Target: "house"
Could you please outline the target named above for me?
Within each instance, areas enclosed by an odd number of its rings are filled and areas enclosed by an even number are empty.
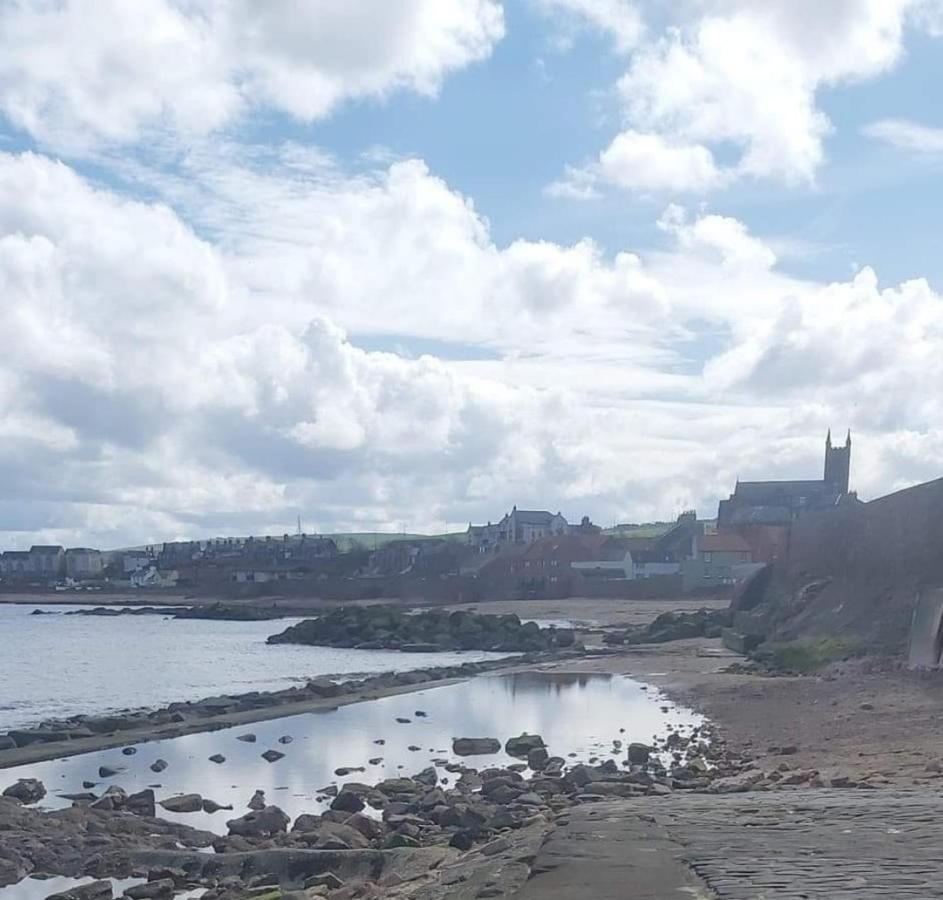
[[[177,585],[179,578],[179,573],[174,570],[160,570],[152,565],[146,569],[134,572],[131,576],[130,581],[131,586],[137,588],[171,588]]]
[[[511,572],[523,582],[546,581],[553,584],[574,571],[577,563],[586,563],[601,559],[604,547],[611,539],[602,535],[587,536],[562,534],[539,538],[528,546],[511,564]],[[617,565],[621,562],[616,560]]]
[[[95,549],[81,548],[70,548],[65,551],[65,570],[67,577],[78,581],[98,578],[102,576],[104,568],[101,551]]]
[[[694,556],[683,565],[682,570],[685,590],[694,590],[700,587],[714,587],[733,583],[752,570],[753,554],[750,545],[743,536],[735,532],[699,535],[694,541]]]
[[[155,558],[149,551],[127,551],[122,554],[121,559],[121,571],[125,576],[129,576],[136,572],[145,571],[155,564]]]
[[[828,509],[838,505],[849,494],[851,447],[851,436],[849,432],[844,446],[833,446],[830,430],[826,438],[824,473],[822,480],[808,480],[737,482],[734,493],[726,500],[721,501],[718,508],[718,530],[724,531],[742,525],[788,525],[804,512]]]
[[[635,578],[633,558],[628,540],[617,538],[607,537],[598,542],[594,541],[589,544],[595,551],[590,559],[572,561],[572,569],[583,577],[612,580],[631,580]]]
[[[58,545],[35,545],[30,548],[28,555],[28,571],[30,576],[34,578],[56,580],[65,573],[65,549]]]
[[[542,510],[518,510],[516,505],[496,524],[490,523],[486,526],[475,526],[470,524],[466,534],[466,542],[481,552],[499,549],[502,545],[515,544],[529,544],[544,537],[566,535],[570,529],[568,522],[559,511],[555,514]]]

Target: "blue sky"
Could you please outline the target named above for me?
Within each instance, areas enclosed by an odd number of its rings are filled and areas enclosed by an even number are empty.
[[[440,529],[448,522],[495,519],[516,502],[610,522],[668,518],[693,505],[709,516],[737,478],[816,475],[826,428],[856,433],[852,482],[868,498],[940,474],[943,307],[935,210],[943,162],[943,120],[933,98],[942,73],[943,6],[936,0],[685,0],[669,7],[647,0],[353,0],[181,2],[0,0],[0,284],[8,319],[0,341],[0,549],[40,540],[113,546],[189,536],[290,530],[298,515],[317,530]]]

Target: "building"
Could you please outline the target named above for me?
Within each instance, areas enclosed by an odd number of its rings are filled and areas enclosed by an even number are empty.
[[[101,578],[104,569],[101,551],[95,549],[81,548],[70,548],[65,551],[65,572],[67,577],[76,580],[84,580]]]
[[[475,526],[470,523],[466,535],[466,542],[481,552],[499,549],[502,545],[515,544],[528,544],[545,537],[566,535],[570,530],[569,524],[559,511],[555,514],[541,510],[518,510],[516,505],[496,524],[489,524],[485,526]],[[587,518],[586,522],[591,526]]]
[[[746,525],[788,525],[803,512],[824,510],[835,506],[849,494],[851,450],[851,436],[849,432],[844,446],[833,447],[830,430],[826,439],[824,474],[822,480],[814,480],[738,482],[734,493],[726,500],[720,502],[718,510],[718,530],[726,530]]]
[[[7,551],[0,556],[0,575],[6,581],[20,581],[28,578],[30,570],[29,551]]]
[[[735,532],[698,535],[694,542],[694,557],[683,564],[682,572],[686,591],[732,584],[751,571],[753,563],[753,554],[750,545],[744,537]]]
[[[33,545],[28,552],[29,560],[28,567],[29,575],[33,578],[54,580],[60,578],[65,572],[65,551],[63,547],[56,545]]]

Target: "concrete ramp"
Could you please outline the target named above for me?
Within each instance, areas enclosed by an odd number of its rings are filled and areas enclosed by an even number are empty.
[[[912,619],[908,665],[910,669],[933,668],[940,668],[943,649],[943,635],[940,628],[943,623],[943,588],[925,590],[918,596]]]

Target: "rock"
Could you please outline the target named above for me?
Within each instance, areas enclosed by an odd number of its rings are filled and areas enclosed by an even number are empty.
[[[149,818],[154,818],[156,813],[155,795],[153,789],[145,789],[141,791],[130,795],[128,795],[124,803],[123,808],[136,815]]]
[[[470,738],[465,737],[453,739],[452,750],[454,754],[459,756],[488,755],[498,753],[501,749],[501,745],[500,741],[494,738]]]
[[[545,768],[549,758],[549,753],[545,747],[536,747],[527,754],[528,767],[535,771],[541,771]]]
[[[543,739],[538,735],[532,735],[524,733],[518,737],[509,739],[506,743],[504,749],[507,754],[519,758],[526,758],[531,751],[536,749],[545,747]]]
[[[221,754],[215,754],[209,757],[208,760],[214,763],[219,764],[225,763],[226,757]]]
[[[221,811],[232,811],[233,807],[232,804],[226,805],[221,805],[210,799],[203,799],[202,804],[202,809],[204,813],[212,814]]]
[[[275,806],[268,806],[260,810],[251,812],[239,818],[227,821],[227,826],[231,835],[250,837],[270,836],[287,830],[290,819],[281,809]]]
[[[8,735],[0,735],[0,751],[11,750],[16,749],[17,747],[16,741]]]
[[[132,900],[160,900],[173,897],[175,890],[175,882],[171,879],[160,879],[133,886],[125,890],[124,896]]]
[[[317,887],[323,887],[329,890],[338,890],[344,886],[344,881],[330,871],[323,874],[311,876],[304,883],[305,890]]]
[[[370,840],[358,829],[346,823],[323,821],[315,832],[317,838],[314,844],[314,849],[367,849],[370,845]]]
[[[364,809],[365,804],[362,798],[357,794],[349,790],[341,790],[331,805],[331,809],[351,813],[357,813]]]
[[[126,747],[122,749],[122,754],[127,756],[131,756],[137,754],[137,749],[134,747]]]
[[[3,792],[3,796],[15,799],[26,805],[31,805],[37,803],[46,796],[46,789],[42,782],[37,779],[28,778],[24,779],[20,779],[15,783],[6,788]]]
[[[293,737],[289,735],[284,735],[278,738],[278,742],[283,745],[289,744],[293,742]]]
[[[355,773],[361,773],[365,772],[365,767],[340,767],[334,771],[334,774],[339,777],[345,777],[350,774]]]
[[[467,851],[471,849],[474,844],[477,833],[470,829],[461,829],[452,835],[449,842],[449,846],[453,847],[462,851]]]
[[[376,790],[383,794],[387,795],[419,793],[423,786],[411,778],[393,778],[384,780],[376,785]]]
[[[202,811],[203,799],[199,794],[191,793],[165,799],[159,803],[160,806],[169,812],[178,813],[192,813]]]
[[[749,770],[740,774],[719,779],[713,782],[710,786],[711,793],[734,793],[747,792],[764,779],[763,773],[758,770]]]
[[[411,719],[403,717],[398,717],[394,720],[400,724],[409,724],[411,723]]]
[[[414,780],[419,783],[428,787],[434,787],[438,782],[438,775],[435,768],[430,766],[415,776],[414,775]]]
[[[112,885],[110,881],[101,880],[73,887],[65,891],[49,895],[45,900],[110,900],[113,896]]]
[[[409,848],[416,848],[420,846],[419,839],[400,833],[394,833],[384,840],[382,844],[382,849]]]
[[[158,773],[162,772],[168,767],[168,763],[162,759],[157,759],[150,767],[151,771]]]
[[[264,791],[260,790],[256,790],[247,805],[250,810],[258,811],[265,808],[266,804]]]
[[[381,764],[383,761],[383,757],[375,757],[368,760],[368,763],[373,766]]]
[[[273,763],[285,757],[285,754],[273,749],[269,749],[260,755],[268,762]]]
[[[116,769],[106,766],[101,766],[98,771],[100,778],[105,779],[111,778],[119,774],[124,770]]]
[[[355,813],[344,820],[344,824],[359,831],[368,841],[375,841],[381,839],[385,832],[385,829],[382,823],[360,813]]]
[[[309,693],[313,694],[318,697],[327,698],[335,697],[342,693],[343,689],[342,685],[325,678],[319,678],[308,682],[306,689]],[[270,637],[269,642],[272,642]]]
[[[414,711],[414,716],[422,718],[427,717],[427,713],[425,711],[419,710]]]
[[[242,742],[249,743],[255,743],[257,740],[257,736],[253,733],[246,733],[248,734],[239,735],[236,739]]]
[[[629,744],[627,752],[627,758],[630,763],[636,765],[643,765],[648,762],[652,751],[649,746],[638,742],[634,742]]]

